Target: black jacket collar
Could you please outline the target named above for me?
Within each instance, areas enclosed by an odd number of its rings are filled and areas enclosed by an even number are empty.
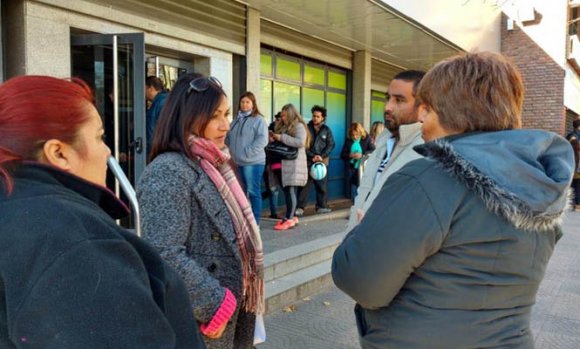
[[[47,184],[57,184],[80,195],[99,206],[103,210],[114,219],[119,219],[128,215],[129,211],[128,207],[121,201],[107,188],[94,184],[74,175],[68,173],[54,167],[35,162],[25,162],[17,167],[14,172],[14,176],[15,180],[21,179],[26,180],[31,180]]]

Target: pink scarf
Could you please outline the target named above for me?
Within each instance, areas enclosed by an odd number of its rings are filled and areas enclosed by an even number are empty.
[[[224,201],[231,216],[242,261],[243,279],[243,309],[248,312],[263,314],[265,309],[265,297],[263,277],[264,267],[264,259],[260,232],[248,200],[238,181],[234,172],[228,162],[230,155],[222,151],[212,142],[200,137],[190,136],[188,140],[192,154],[199,158],[200,165],[215,185]]]

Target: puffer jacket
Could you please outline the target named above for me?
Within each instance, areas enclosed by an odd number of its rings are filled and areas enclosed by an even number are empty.
[[[298,148],[298,154],[296,159],[290,160],[282,160],[282,186],[303,186],[306,184],[308,177],[308,170],[305,149],[305,145],[307,137],[307,129],[300,122],[295,129],[295,135],[293,136],[286,133],[281,134],[281,142],[289,146]]]
[[[356,301],[355,315],[363,349],[394,348],[416,349],[445,348],[533,348],[534,344],[530,326],[531,308],[554,247],[561,234],[561,215],[568,204],[567,193],[572,174],[572,153],[570,147],[561,136],[535,129],[467,134],[448,138],[414,147],[425,158],[412,161],[390,177],[359,225],[348,234],[333,256],[332,273],[336,285]]]

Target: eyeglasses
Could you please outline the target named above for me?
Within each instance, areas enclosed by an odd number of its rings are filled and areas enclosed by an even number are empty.
[[[207,76],[209,77],[200,77],[193,80],[189,82],[189,87],[187,93],[188,95],[193,89],[193,91],[198,92],[203,92],[207,90],[212,85],[213,85],[220,88],[221,89],[223,87],[220,81],[216,78],[212,76]]]

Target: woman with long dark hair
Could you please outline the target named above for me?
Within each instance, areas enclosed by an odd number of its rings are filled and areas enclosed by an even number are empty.
[[[128,215],[127,207],[105,188],[107,164],[110,151],[103,141],[104,127],[95,106],[92,92],[84,82],[76,79],[70,81],[44,76],[23,76],[9,80],[0,86],[0,247],[0,348],[205,348],[190,309],[191,305],[185,285],[177,273],[167,265],[153,248],[133,234],[116,224],[114,220]]]
[[[158,248],[161,254],[179,273],[186,282],[193,307],[193,314],[200,325],[207,347],[213,349],[252,348],[256,316],[264,313],[263,255],[260,234],[249,203],[235,175],[225,142],[226,135],[229,130],[229,107],[226,95],[217,79],[196,74],[186,74],[178,80],[169,95],[159,120],[153,142],[151,162],[146,168],[137,186],[137,194],[142,210],[143,236]]]

